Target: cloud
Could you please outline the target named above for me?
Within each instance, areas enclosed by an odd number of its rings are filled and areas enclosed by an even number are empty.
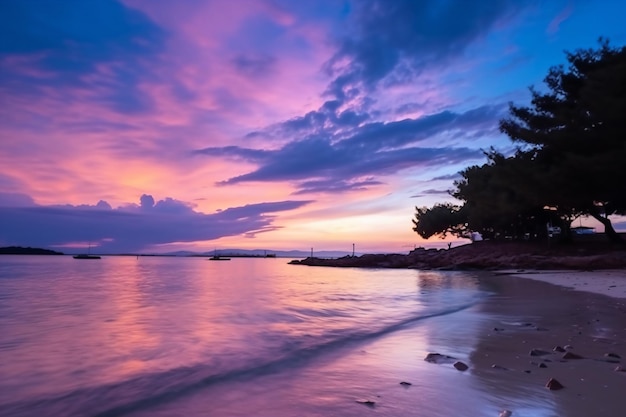
[[[296,209],[312,202],[291,200],[274,202],[267,202],[229,208],[210,214],[206,214],[194,211],[191,205],[168,197],[155,202],[152,196],[143,194],[139,204],[128,204],[115,209],[103,200],[95,205],[79,205],[36,206],[29,198],[1,195],[0,202],[13,201],[13,205],[3,204],[0,208],[0,243],[7,245],[24,245],[44,247],[61,247],[91,244],[101,253],[119,253],[140,251],[148,246],[177,242],[189,242],[213,240],[226,236],[248,235],[276,229],[274,213]]]
[[[275,70],[276,60],[274,57],[267,55],[250,55],[240,54],[231,60],[234,68],[241,73],[252,78],[256,78],[264,76]]]
[[[228,185],[253,181],[284,181],[299,182],[297,194],[316,192],[335,192],[362,189],[368,186],[380,184],[379,176],[394,174],[402,170],[417,166],[432,166],[452,164],[484,158],[482,151],[464,146],[442,146],[438,147],[418,145],[437,136],[441,145],[441,137],[448,135],[448,142],[462,142],[483,134],[497,132],[497,123],[503,110],[503,106],[486,106],[459,113],[445,111],[419,118],[388,122],[374,122],[362,124],[358,122],[347,128],[329,124],[322,127],[323,123],[312,116],[286,122],[281,126],[275,126],[270,129],[306,136],[302,139],[292,141],[275,150],[253,149],[235,146],[206,148],[196,151],[197,154],[214,157],[225,157],[258,165],[257,170],[224,180],[219,184]]]
[[[417,198],[432,195],[438,196],[440,195],[444,195],[449,196],[451,192],[447,189],[443,190],[437,189],[426,189],[417,194],[410,196],[410,198]]]
[[[366,190],[369,187],[383,184],[382,182],[370,178],[360,181],[349,181],[338,179],[304,181],[299,184],[299,190],[293,194],[306,194],[323,192],[326,193],[342,193],[348,191]]]
[[[29,196],[25,194],[19,193],[10,193],[0,192],[0,207],[28,207],[35,206],[34,200]]]
[[[25,0],[0,2],[0,87],[22,94],[37,96],[50,93],[50,89],[60,91],[69,87],[100,91],[99,101],[122,113],[137,113],[149,109],[153,103],[139,90],[139,82],[151,76],[154,63],[145,63],[154,59],[163,51],[167,33],[139,11],[129,8],[117,1],[101,0],[84,1],[80,0],[48,1]]]
[[[491,31],[496,23],[508,17],[527,5],[513,0],[489,0],[478,2],[469,2],[462,0],[447,1],[379,0],[366,0],[356,3],[355,18],[352,33],[340,41],[339,50],[327,64],[328,71],[337,76],[328,88],[330,93],[342,100],[350,96],[355,89],[370,89],[385,79],[391,83],[406,82],[428,67],[442,67],[461,55],[468,46]]]
[[[445,180],[458,180],[462,179],[462,175],[461,174],[457,172],[458,173],[449,174],[435,177],[430,181]]]

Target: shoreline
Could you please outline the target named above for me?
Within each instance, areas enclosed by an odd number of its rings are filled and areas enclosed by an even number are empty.
[[[529,278],[525,275],[470,272],[468,278],[475,278],[478,287],[494,293],[468,309],[451,315],[433,317],[426,322],[393,332],[377,339],[344,348],[312,360],[308,365],[291,371],[265,375],[251,385],[248,380],[236,380],[219,387],[209,393],[203,392],[164,406],[159,414],[153,410],[137,413],[137,417],[177,415],[179,409],[204,410],[209,407],[225,415],[285,415],[304,414],[314,416],[335,415],[355,416],[377,413],[383,415],[429,415],[434,416],[471,415],[525,417],[547,416],[588,417],[614,417],[621,414],[623,393],[626,388],[626,372],[616,372],[615,367],[626,365],[626,305],[623,299],[570,289]],[[429,353],[448,355],[469,365],[466,371],[456,370],[452,362],[430,363],[424,360]],[[545,385],[553,377],[565,387],[560,390],[549,390]],[[563,359],[566,352],[581,355],[582,359]],[[600,281],[606,278],[604,271],[590,273]],[[568,347],[565,352],[553,352],[554,346]],[[238,404],[237,413],[229,412],[232,403]],[[531,356],[532,349],[546,353],[539,356]],[[610,353],[621,358],[604,356]]]
[[[510,275],[522,278],[536,280],[563,287],[572,290],[604,295],[619,299],[626,299],[626,269],[609,269],[598,271],[564,270],[555,270],[541,271],[537,270],[509,271],[505,270],[496,272],[497,275]]]
[[[518,269],[543,270],[587,270],[626,269],[626,245],[613,245],[601,243],[575,243],[568,245],[557,245],[547,246],[543,244],[524,242],[504,242],[482,241],[447,249],[433,249],[417,248],[406,254],[368,254],[330,259],[311,257],[289,262],[296,265],[342,267],[381,268],[408,268],[424,270],[485,270],[492,271]]]

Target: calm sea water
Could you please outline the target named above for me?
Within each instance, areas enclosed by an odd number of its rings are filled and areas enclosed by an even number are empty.
[[[451,333],[460,338],[469,338],[471,321],[463,322],[465,310],[486,296],[475,278],[464,273],[320,268],[289,265],[285,259],[234,259],[228,262],[213,262],[200,258],[132,257],[105,257],[101,260],[77,260],[63,256],[1,256],[0,263],[0,416],[141,416],[360,415],[371,410],[355,401],[378,396],[387,382],[398,390],[397,371],[405,369],[417,378],[442,378],[432,365],[424,372],[420,353],[436,347],[467,346],[467,340],[454,341],[446,326],[464,328]],[[433,399],[439,395],[437,388],[421,390],[421,395]],[[424,415],[450,415],[444,406]]]

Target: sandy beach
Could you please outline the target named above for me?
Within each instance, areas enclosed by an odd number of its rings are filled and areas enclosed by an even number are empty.
[[[537,280],[564,287],[577,290],[582,291],[605,295],[616,298],[626,298],[626,270],[579,271],[566,270],[558,271],[526,271],[501,271],[501,273]]]
[[[622,398],[626,390],[626,373],[620,370],[625,367],[626,349],[626,270],[586,272],[564,271],[528,272],[496,276],[487,280],[499,293],[480,306],[481,311],[487,313],[493,320],[483,331],[480,340],[470,358],[472,374],[482,383],[488,384],[496,395],[504,399],[525,396],[535,398],[538,404],[545,402],[553,403],[555,412],[539,415],[572,416],[620,416],[625,412]],[[513,411],[513,415],[535,415],[524,409],[516,410],[515,402],[508,406],[502,403],[503,410]],[[545,387],[550,379],[556,379],[564,388],[552,391]]]

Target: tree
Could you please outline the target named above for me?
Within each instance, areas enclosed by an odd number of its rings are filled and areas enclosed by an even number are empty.
[[[608,238],[615,243],[622,240],[615,231],[608,216],[615,214],[626,214],[626,89],[626,47],[616,48],[609,46],[609,42],[601,39],[599,49],[582,49],[566,54],[569,67],[557,66],[551,68],[545,80],[548,91],[543,93],[531,88],[532,99],[530,107],[510,105],[510,117],[500,122],[500,129],[534,155],[532,165],[542,177],[541,196],[545,205],[554,207],[562,213],[590,215],[603,224]]]
[[[459,206],[448,203],[441,204],[435,204],[432,208],[422,207],[416,207],[415,219],[412,220],[414,226],[413,230],[421,236],[426,239],[436,235],[446,237],[448,233],[457,236],[464,236],[468,231],[466,223],[466,212]]]
[[[456,189],[450,194],[464,202],[462,206],[436,205],[432,208],[417,208],[414,230],[424,237],[449,233],[464,233],[468,230],[481,232],[485,237],[497,238],[505,236],[515,238],[546,235],[546,222],[561,227],[565,237],[569,237],[569,224],[578,215],[590,215],[602,223],[610,240],[617,242],[622,240],[614,230],[609,215],[626,214],[626,70],[626,47],[612,48],[607,41],[601,39],[599,49],[582,49],[566,55],[568,66],[551,67],[545,80],[546,93],[531,88],[532,99],[529,107],[510,105],[510,116],[500,122],[500,129],[519,145],[516,153],[508,157],[493,150],[485,153],[489,161],[481,166],[468,167],[461,172],[462,180],[455,182]]]
[[[546,222],[561,226],[565,222],[561,221],[566,213],[550,212],[545,211],[542,198],[543,186],[540,173],[535,168],[534,152],[517,151],[513,156],[507,157],[493,150],[485,154],[489,161],[481,166],[473,166],[461,171],[462,180],[455,182],[456,190],[451,193],[456,198],[463,201],[469,229],[481,233],[484,238],[495,239],[501,238],[526,239],[546,236]]]

